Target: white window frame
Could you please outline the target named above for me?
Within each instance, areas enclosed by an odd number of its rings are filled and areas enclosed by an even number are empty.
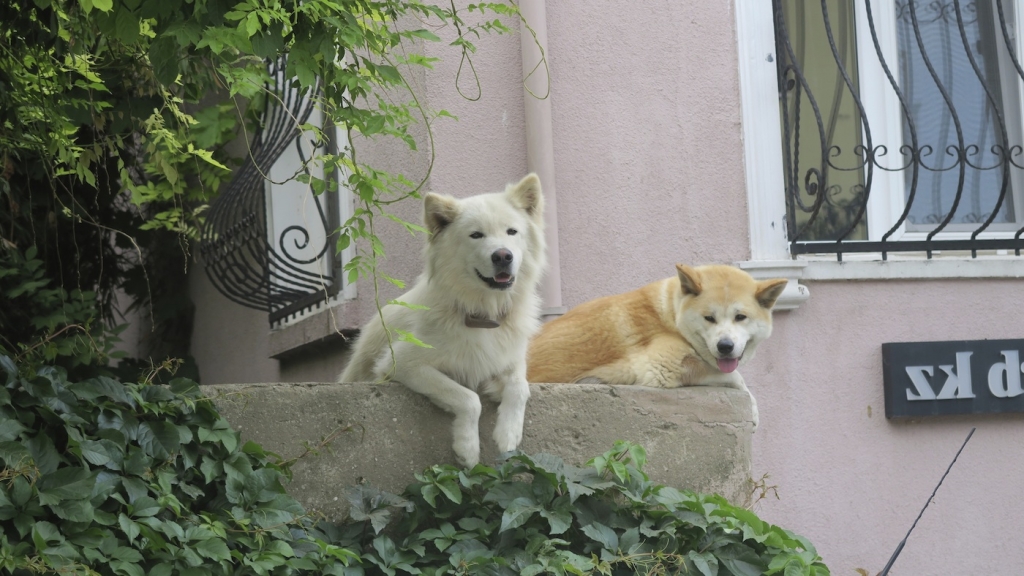
[[[809,291],[798,280],[973,278],[1024,278],[1024,256],[999,255],[970,258],[934,253],[930,260],[917,253],[890,253],[884,262],[879,254],[844,253],[841,263],[834,255],[791,255],[787,232],[780,110],[779,106],[772,2],[765,0],[735,0],[744,157],[746,173],[750,238],[750,261],[737,263],[756,277],[789,277],[790,283],[777,305],[778,309],[794,309],[809,297]],[[867,210],[869,239],[878,240],[896,222],[904,207],[903,193],[891,194],[891,190],[903,190],[903,174],[878,170]],[[885,120],[872,125],[874,143],[885,143],[890,150],[899,150],[902,121],[898,98],[886,96],[880,84],[877,91],[864,90],[861,95],[868,112]],[[874,53],[863,2],[857,0],[857,39],[862,78],[872,77],[887,81]],[[896,62],[896,35],[895,18],[881,19],[877,13],[894,8],[891,0],[874,0],[873,12],[881,46],[888,62]],[[1017,28],[1018,55],[1024,52],[1024,2],[1018,2],[1014,11]],[[903,231],[899,239],[923,238],[924,233]],[[965,233],[949,232],[944,238],[954,238]]]

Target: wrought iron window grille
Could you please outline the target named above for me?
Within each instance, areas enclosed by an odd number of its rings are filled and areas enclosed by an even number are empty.
[[[1024,131],[1022,127],[1024,92],[1019,22],[1015,3],[998,0],[959,1],[823,0],[819,3],[796,0],[773,0],[788,233],[791,254],[834,254],[841,262],[845,253],[880,253],[884,261],[890,252],[924,252],[929,259],[938,251],[969,251],[973,259],[981,252],[1019,254],[1024,245]]]
[[[232,301],[247,307],[266,311],[272,326],[308,310],[322,306],[339,293],[343,284],[341,255],[336,249],[341,183],[317,196],[309,190],[317,215],[316,222],[292,224],[281,229],[275,239],[271,201],[266,186],[266,177],[289,146],[295,146],[304,171],[309,174],[309,162],[303,147],[301,125],[307,122],[314,111],[319,86],[303,91],[284,78],[284,59],[267,64],[272,83],[266,87],[270,96],[247,157],[208,209],[200,234],[200,251],[207,275],[217,290]],[[333,130],[326,130],[330,137],[326,143],[311,143],[318,149],[337,155],[339,146]],[[309,246],[313,239],[323,237],[323,246]],[[323,227],[313,235],[307,224]],[[337,178],[337,174],[325,175],[325,179]]]

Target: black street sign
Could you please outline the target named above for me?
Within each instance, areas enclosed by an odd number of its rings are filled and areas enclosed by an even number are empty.
[[[1021,385],[1024,371],[1024,339],[1000,340],[894,343],[882,343],[883,373],[886,418],[893,418],[979,413],[1024,412],[1024,390]]]

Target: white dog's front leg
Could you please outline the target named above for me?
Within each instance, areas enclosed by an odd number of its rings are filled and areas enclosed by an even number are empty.
[[[436,369],[429,366],[418,366],[399,371],[395,379],[414,391],[427,397],[436,405],[455,416],[452,427],[453,439],[453,448],[461,464],[468,467],[476,465],[479,461],[480,448],[479,443],[479,421],[481,410],[481,401],[476,393],[461,385]]]
[[[497,413],[497,420],[493,435],[494,441],[500,453],[516,450],[522,439],[526,405],[530,395],[530,389],[525,374],[517,371],[506,376]]]

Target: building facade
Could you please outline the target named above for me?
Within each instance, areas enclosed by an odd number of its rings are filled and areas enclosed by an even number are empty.
[[[952,243],[932,252],[899,249],[897,241],[966,240],[995,213],[979,238],[1010,242],[1023,223],[1024,185],[1018,185],[1021,106],[1017,55],[1015,2],[906,3],[828,0],[825,14],[796,2],[753,0],[623,3],[603,0],[588,2],[549,2],[530,23],[546,34],[549,121],[523,89],[524,63],[537,55],[515,35],[484,37],[474,57],[481,97],[475,102],[476,81],[459,68],[459,54],[442,43],[422,47],[441,62],[412,78],[424,101],[459,118],[434,123],[435,160],[426,189],[460,196],[496,191],[548,160],[543,184],[557,202],[549,226],[557,235],[545,295],[549,313],[673,275],[675,264],[735,263],[760,276],[792,279],[775,315],[775,333],[741,370],[760,406],[760,426],[754,437],[753,469],[771,490],[753,505],[764,518],[809,537],[835,574],[878,573],[898,544],[972,426],[976,433],[906,545],[892,574],[1009,574],[1024,570],[1024,552],[1017,544],[1024,504],[1024,423],[1016,413],[886,419],[883,384],[882,343],[1024,338],[1024,259],[998,244],[982,244],[976,256]],[[270,326],[267,313],[233,304],[214,288],[199,262],[192,272],[191,289],[197,307],[193,351],[204,383],[333,381],[344,363],[345,337],[374,314],[373,286],[362,279],[335,303]],[[419,272],[422,238],[383,223],[387,274],[411,282]],[[356,142],[362,157],[414,178],[427,173],[427,155],[382,142]],[[927,238],[956,203],[982,206],[973,219],[955,215],[935,237]],[[404,218],[418,221],[421,205],[412,200],[393,207]],[[995,39],[1004,51],[979,49],[982,38]],[[381,302],[399,295],[398,288],[381,285]],[[842,243],[875,242],[870,251],[858,252]],[[968,88],[973,70],[981,70],[979,87]],[[891,89],[887,69],[904,99]]]

